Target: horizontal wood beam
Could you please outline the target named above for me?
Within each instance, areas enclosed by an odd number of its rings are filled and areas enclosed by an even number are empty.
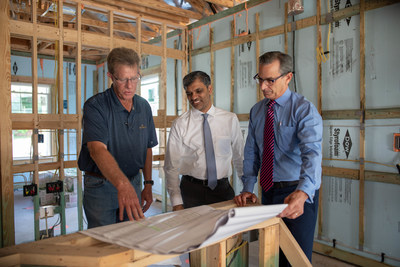
[[[11,78],[11,82],[28,83],[32,83],[33,81],[33,80],[31,76],[26,76],[12,75]],[[50,85],[55,84],[55,79],[51,78],[46,78],[38,77],[37,80],[38,80],[38,84],[46,84]]]
[[[359,120],[362,115],[361,111],[357,109],[353,110],[338,110],[322,111],[322,116],[324,120],[343,120],[354,119]],[[386,108],[384,109],[367,109],[365,112],[365,119],[389,119],[400,118],[400,108]]]
[[[101,49],[110,49],[110,37],[108,36],[96,33],[82,32],[82,47],[91,47]],[[33,24],[25,21],[10,21],[10,31],[12,36],[28,38],[33,31]],[[37,25],[36,29],[37,31],[37,38],[47,40],[57,40],[59,35],[59,30],[53,26],[41,25]],[[134,39],[127,39],[116,37],[113,37],[114,47],[122,46],[129,47],[133,49],[137,49],[137,41]],[[142,44],[142,52],[151,55],[162,56],[162,47],[148,44]],[[63,31],[65,43],[77,43],[78,39],[76,29],[69,29],[65,28]],[[169,58],[174,58],[180,60],[185,60],[185,52],[181,50],[171,48],[167,48],[167,54]],[[70,56],[66,51],[65,56]]]
[[[33,172],[35,169],[35,164],[31,163],[29,164],[17,165],[13,165],[12,168],[12,174],[22,173],[27,172]],[[61,165],[60,162],[47,162],[41,163],[39,162],[38,166],[38,170],[41,171],[47,171],[52,170],[59,169]],[[78,165],[76,160],[72,160],[74,161],[63,161],[64,170],[66,168],[78,168]],[[165,158],[165,154],[160,154],[162,155],[153,155],[153,161],[163,161]]]
[[[330,246],[323,244],[316,239],[317,240],[314,240],[313,248],[313,252],[314,252],[329,256],[342,261],[354,264],[357,266],[364,266],[385,267],[389,267],[390,265],[373,260],[353,253]]]
[[[400,185],[400,175],[396,173],[381,172],[375,171],[365,171],[364,176],[365,174],[365,181],[377,182]],[[359,170],[357,169],[340,168],[328,166],[322,166],[322,173],[324,176],[328,176],[358,180],[359,180]]]
[[[122,7],[120,1],[112,0],[104,1],[106,0],[83,0],[82,3],[86,5],[109,11],[113,11],[115,15],[125,14],[131,16],[135,18],[141,17],[143,21],[155,22],[160,24],[165,23],[169,26],[176,26],[180,28],[184,27],[189,22],[189,18],[181,16],[176,14],[176,15],[158,10],[145,7],[137,5],[125,3]],[[77,1],[71,0],[75,2]]]
[[[207,2],[215,4],[223,7],[227,7],[229,8],[234,7],[234,5],[233,0],[207,0]]]
[[[253,7],[263,3],[271,1],[272,0],[250,0],[252,1],[248,1],[245,3],[240,4],[211,16],[209,16],[198,21],[188,25],[188,30],[190,30],[207,24],[218,20],[234,14],[239,12]]]

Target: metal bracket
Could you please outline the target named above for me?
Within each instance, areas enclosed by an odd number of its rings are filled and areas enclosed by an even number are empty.
[[[61,153],[59,154],[61,159],[64,159],[65,155],[64,153]]]
[[[361,123],[360,126],[360,130],[365,130],[365,123]]]
[[[64,135],[64,129],[59,129],[58,132],[60,135]]]
[[[35,128],[33,130],[33,134],[39,134],[39,129]]]
[[[365,159],[364,158],[360,158],[359,161],[360,165],[364,165],[365,163]]]
[[[33,158],[34,163],[35,162],[39,160],[39,156],[38,155],[34,155]]]

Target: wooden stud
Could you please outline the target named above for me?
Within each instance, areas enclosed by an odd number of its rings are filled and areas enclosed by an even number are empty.
[[[279,266],[279,224],[263,229],[259,229],[259,266]]]
[[[234,112],[235,92],[234,93],[235,77],[235,47],[233,44],[233,42],[235,34],[235,26],[232,20],[231,22],[231,38],[232,44],[230,49],[231,53],[231,75],[230,94],[230,111],[233,112]]]
[[[108,30],[110,45],[109,44],[110,50],[111,51],[114,47],[114,13],[113,11],[109,11],[108,16],[108,26],[109,26]],[[103,71],[103,80],[107,79],[107,88],[110,88],[112,83],[111,79],[107,78],[106,73],[107,73],[106,68],[106,64],[104,64]],[[106,87],[103,87],[104,91],[106,90]],[[138,67],[140,67],[139,65]],[[139,82],[138,84],[140,84]],[[140,57],[140,54],[139,55]]]
[[[280,219],[279,226],[279,243],[280,247],[291,265],[293,266],[297,266],[312,267],[311,263],[310,262],[299,245],[294,238],[284,222]]]
[[[81,14],[82,10],[82,6],[79,0],[76,5],[76,17],[77,39],[77,44],[76,62],[75,60],[76,68],[76,112],[78,116],[78,122],[76,126],[76,130],[77,142],[76,140],[77,155],[79,155],[81,150],[82,142],[81,138],[78,138],[82,131],[82,124],[80,123],[82,120],[82,84],[81,80],[82,78],[81,70],[82,68],[82,42],[81,38],[82,30],[82,18]],[[78,223],[78,228],[81,232],[83,229],[83,209],[82,207],[83,203],[82,180],[82,173],[76,166],[77,170],[77,201]],[[87,67],[85,64],[84,69],[84,102],[87,98],[86,94],[87,86]]]
[[[161,65],[160,96],[160,109],[164,110],[163,117],[163,135],[160,134],[160,153],[165,154],[165,150],[167,139],[167,114],[166,110],[167,106],[167,27],[164,22],[162,25],[162,41],[163,55],[161,61]],[[164,178],[163,180],[163,184],[162,191],[163,189],[162,210],[163,212],[167,212],[167,198],[166,183]]]
[[[256,12],[255,17],[256,31],[255,35],[256,51],[256,70],[258,73],[259,69],[259,65],[260,49],[260,36],[259,15],[261,14],[257,13]],[[264,98],[262,91],[261,92],[259,84],[256,84],[257,90],[257,102]]]
[[[178,63],[176,59],[174,59],[174,104],[175,110],[174,108],[175,114],[176,115],[178,115],[178,79]],[[177,40],[174,40],[174,49],[178,49]]]
[[[365,159],[365,0],[360,0],[360,110],[362,114],[360,118],[360,144],[359,159]],[[365,187],[365,162],[360,163],[359,174],[359,234],[358,232],[359,240],[359,248],[363,250],[364,242],[364,236],[365,212],[364,208],[365,202],[365,197],[364,193]]]
[[[58,91],[58,112],[60,116],[61,130],[58,130],[58,144],[59,148],[58,155],[58,159],[60,163],[59,174],[59,180],[64,181],[65,176],[64,169],[64,159],[65,152],[64,145],[64,138],[65,136],[64,131],[63,113],[64,115],[63,94],[63,65],[64,61],[63,56],[63,49],[64,45],[63,34],[64,29],[63,24],[63,1],[58,1],[58,29],[60,34],[58,37],[58,77],[57,81]],[[60,203],[61,209],[60,214],[62,219],[61,222],[61,234],[66,235],[65,204],[64,191],[60,195]]]
[[[288,52],[288,35],[287,37],[288,31],[288,4],[287,1],[284,5],[284,50],[287,55]]]
[[[189,36],[189,42],[188,46],[189,56],[188,54],[189,60],[189,73],[192,72],[192,64],[193,50],[194,52],[193,47],[193,33],[194,35],[193,31]]]
[[[139,17],[136,19],[136,23],[137,25],[136,29],[137,37],[136,35],[137,41],[137,52],[141,60],[142,56],[142,22],[141,17]],[[137,83],[137,87],[136,89],[138,94],[141,95],[141,82]]]
[[[9,114],[11,114],[11,69],[10,46],[9,14],[9,1],[0,1],[0,48],[1,46],[0,66],[2,70],[0,73],[0,116],[1,120],[0,127],[0,175],[1,205],[0,224],[1,230],[0,234],[1,240],[1,247],[13,245],[15,243],[14,230],[14,205],[13,182],[13,177],[11,172],[12,162],[12,123]]]
[[[215,57],[212,47],[213,49],[214,39],[214,30],[211,26],[209,29],[210,30],[209,34],[210,48],[211,53],[210,54],[210,72],[211,84],[213,88],[213,91],[211,96],[211,100],[214,105],[216,105],[216,101],[215,96],[216,96],[215,91],[215,74],[214,76],[215,70]]]
[[[182,80],[187,74],[187,69],[188,57],[190,58],[192,57],[188,56],[188,52],[190,48],[190,42],[189,44],[189,48],[188,45],[187,38],[189,37],[190,40],[190,36],[186,33],[188,33],[186,28],[185,30],[182,31],[181,41],[182,43],[182,49],[184,52],[184,59],[180,62],[182,62]],[[187,100],[185,91],[182,85],[182,113],[186,112],[187,110]]]
[[[39,132],[38,127],[38,76],[37,72],[38,60],[38,52],[37,47],[38,45],[36,28],[37,22],[37,12],[36,5],[32,5],[33,29],[31,41],[32,57],[31,65],[32,71],[32,101],[33,127],[32,137],[33,157],[33,163],[34,167],[33,176],[33,183],[39,186],[39,166],[38,168],[39,160],[38,137]],[[39,195],[33,196],[34,208],[34,232],[35,240],[39,240],[40,236],[39,234],[40,228],[40,218]]]
[[[69,67],[68,65],[72,63],[67,63],[67,66],[65,72],[66,75],[65,76],[66,86],[65,84],[66,96],[67,106],[66,110],[66,114],[69,114],[69,106],[70,102],[69,95]],[[70,151],[69,146],[69,133],[67,132],[63,133],[66,135],[67,145],[66,151],[67,153],[65,154],[67,158],[67,154],[68,156],[67,160],[68,159],[69,161],[69,155],[68,155]],[[65,157],[64,159],[66,159]]]
[[[322,114],[322,65],[321,60],[317,60],[317,108],[320,114]],[[318,236],[322,236],[323,232],[323,208],[322,210],[323,204],[322,206],[323,199],[322,197],[323,193],[323,189],[322,178],[321,179],[321,185],[319,190],[319,194],[318,217],[317,221],[318,225]],[[316,20],[317,28],[317,46],[318,48],[322,48],[322,43],[321,24],[320,26],[321,18],[321,0],[317,0],[316,6],[317,10],[317,22]],[[320,58],[321,55],[316,54],[317,58]],[[320,49],[317,49],[317,53],[319,53]]]

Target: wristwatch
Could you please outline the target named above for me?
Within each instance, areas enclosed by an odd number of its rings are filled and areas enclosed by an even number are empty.
[[[147,184],[154,185],[154,181],[152,180],[146,180],[143,182],[145,186]]]

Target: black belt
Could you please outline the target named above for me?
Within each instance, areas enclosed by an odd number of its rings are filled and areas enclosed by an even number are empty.
[[[105,179],[107,179],[102,175],[97,173],[86,171],[85,170],[85,175],[93,176],[98,178]]]
[[[280,182],[273,182],[273,188],[282,188],[298,185],[299,181],[298,180],[296,181],[288,181],[284,182],[286,181]]]
[[[208,186],[208,180],[198,179],[194,177],[187,175],[183,175],[182,178],[188,181],[193,183],[202,184],[204,186]],[[228,182],[228,178],[226,177],[217,180],[217,184],[225,183]]]
[[[101,174],[95,173],[93,172],[85,171],[85,175],[87,175],[103,179],[108,180]],[[137,175],[130,177],[128,177],[129,180],[133,180],[136,176]]]

